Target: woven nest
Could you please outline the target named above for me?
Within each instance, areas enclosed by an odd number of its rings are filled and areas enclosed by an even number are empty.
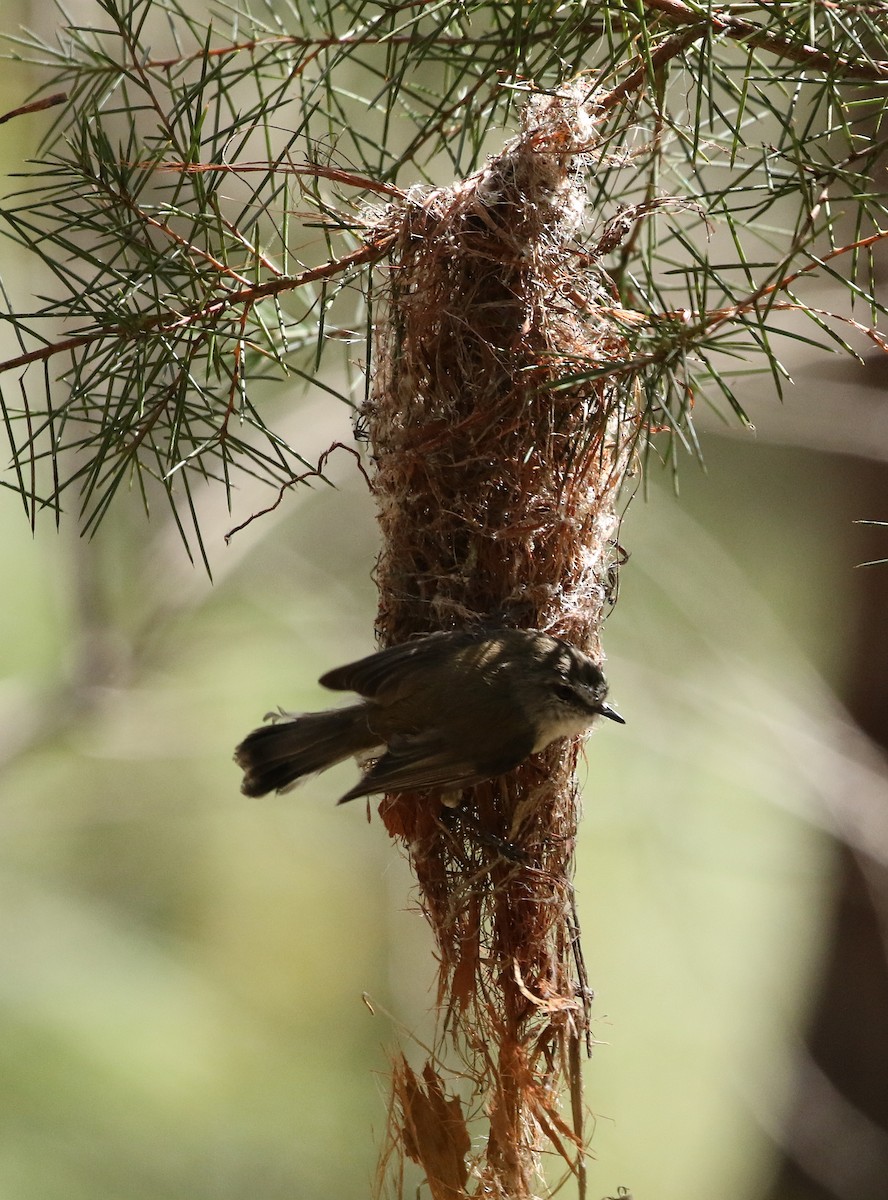
[[[449,188],[413,195],[383,218],[397,239],[387,283],[386,316],[377,336],[373,390],[364,415],[376,465],[375,486],[383,544],[378,564],[379,632],[383,644],[399,643],[417,634],[481,623],[540,629],[563,637],[601,660],[600,631],[618,558],[616,501],[637,424],[629,400],[608,377],[588,378],[591,369],[625,357],[626,346],[608,313],[616,302],[608,279],[575,240],[585,215],[584,177],[595,143],[595,111],[578,90],[530,101],[520,135],[476,175]],[[578,1049],[588,1040],[589,999],[573,905],[572,870],[578,815],[575,742],[558,742],[511,774],[466,791],[454,817],[442,816],[440,798],[412,794],[387,797],[381,811],[389,831],[407,846],[440,955],[440,1041],[456,1048],[471,1093],[463,1105],[449,1095],[438,1055],[418,1078],[404,1061],[395,1073],[394,1106],[402,1151],[422,1164],[433,1197],[532,1196],[542,1148],[553,1147],[583,1179]],[[465,1113],[474,1106],[489,1122],[485,1151],[472,1158]],[[573,1098],[569,1122],[558,1111],[565,1077]]]

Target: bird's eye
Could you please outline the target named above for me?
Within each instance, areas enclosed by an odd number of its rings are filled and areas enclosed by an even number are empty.
[[[566,703],[575,703],[576,699],[576,694],[573,687],[566,683],[554,685],[553,690],[554,695],[560,700]]]

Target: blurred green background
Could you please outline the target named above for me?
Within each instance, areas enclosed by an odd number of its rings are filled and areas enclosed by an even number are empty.
[[[436,964],[404,861],[363,805],[334,808],[349,766],[271,801],[242,798],[232,747],[271,707],[310,708],[326,702],[317,675],[373,647],[375,529],[370,498],[349,456],[331,460],[337,487],[290,492],[276,511],[224,543],[223,534],[271,499],[246,487],[229,516],[221,494],[202,497],[214,582],[189,564],[163,509],[147,524],[136,501],[123,499],[91,544],[46,520],[32,537],[16,496],[3,491],[0,675],[0,1200],[217,1200],[368,1196],[385,1125],[387,1061],[429,1033]],[[834,898],[835,844],[847,782],[865,770],[877,804],[886,797],[884,769],[849,724],[840,703],[861,639],[861,560],[888,555],[888,538],[852,522],[888,514],[874,509],[864,461],[888,455],[888,436],[871,420],[870,392],[829,378],[818,360],[792,364],[801,383],[780,407],[765,385],[747,396],[759,434],[702,428],[706,470],[684,463],[679,498],[653,459],[625,518],[621,540],[631,554],[605,635],[612,695],[629,724],[598,730],[588,744],[577,888],[599,1042],[586,1073],[587,1100],[596,1117],[589,1193],[602,1197],[628,1186],[636,1198],[748,1200],[768,1194],[777,1161],[780,1123],[791,1098],[793,1062],[813,1000]],[[346,409],[293,393],[283,418],[309,452],[351,436]],[[38,129],[32,117],[1,129],[4,162],[26,159]],[[25,92],[0,79],[0,110],[21,104]],[[24,286],[25,264],[4,254],[3,276]]]

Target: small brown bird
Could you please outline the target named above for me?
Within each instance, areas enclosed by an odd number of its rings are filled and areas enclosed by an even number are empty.
[[[364,699],[356,705],[324,712],[272,715],[269,723],[251,732],[235,750],[235,760],[244,772],[242,791],[251,796],[286,791],[303,778],[352,756],[373,763],[338,803],[376,793],[432,789],[450,792],[505,773],[561,736],[574,736],[587,730],[599,715],[624,724],[623,718],[606,704],[607,684],[600,668],[592,659],[563,640],[535,631],[503,629],[437,633],[393,647],[325,673],[318,682],[329,689],[356,692]]]

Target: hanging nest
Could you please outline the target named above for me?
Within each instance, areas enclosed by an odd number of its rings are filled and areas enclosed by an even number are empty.
[[[626,345],[613,320],[614,287],[576,237],[586,216],[585,176],[596,150],[596,109],[585,88],[531,99],[519,135],[477,174],[448,188],[410,195],[382,219],[395,242],[365,419],[376,467],[374,484],[383,543],[377,570],[380,640],[386,645],[437,630],[484,624],[539,629],[562,637],[601,661],[600,631],[618,558],[616,501],[639,422],[629,396],[597,369],[626,357]],[[574,773],[579,747],[577,740],[557,742],[512,773],[466,790],[452,816],[429,794],[390,795],[380,809],[388,829],[408,850],[439,952],[439,1046],[418,1077],[404,1061],[394,1073],[393,1114],[400,1151],[421,1164],[434,1200],[476,1196],[531,1197],[539,1180],[540,1152],[553,1148],[584,1181],[580,1052],[589,1041],[589,1002],[573,899],[572,874],[579,808]],[[472,1159],[466,1111],[484,1112],[488,1125],[485,1149]],[[454,1097],[442,1063],[448,1049],[457,1053],[464,1104]],[[569,1118],[559,1115],[565,1079],[572,1097]]]

